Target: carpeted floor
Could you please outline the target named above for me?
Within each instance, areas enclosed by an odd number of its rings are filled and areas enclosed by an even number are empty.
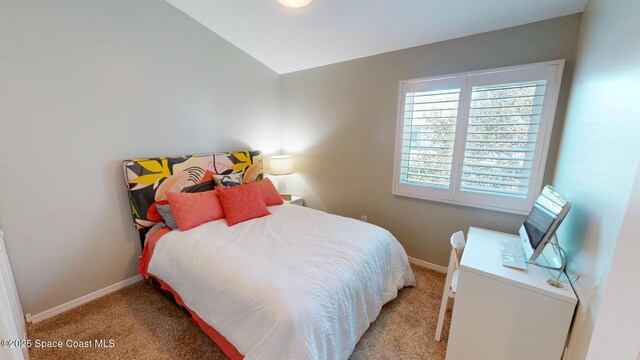
[[[220,349],[171,302],[145,282],[140,282],[74,309],[28,327],[29,338],[34,342],[30,351],[31,359],[155,359],[227,359]],[[434,339],[435,330],[444,280],[443,274],[413,266],[418,282],[418,287],[401,289],[397,298],[384,306],[380,315],[359,341],[350,359],[444,359],[451,312],[447,312],[443,333],[443,341],[438,343]],[[64,346],[67,340],[84,341],[97,339],[113,340],[113,348],[68,348]],[[36,341],[63,341],[63,348],[39,348],[35,346]]]

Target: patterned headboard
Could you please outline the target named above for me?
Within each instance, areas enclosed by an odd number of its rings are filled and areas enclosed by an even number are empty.
[[[212,175],[217,174],[223,175],[235,173],[243,173],[243,183],[262,180],[263,174],[263,166],[262,155],[260,151],[245,151],[237,152],[164,157],[144,159],[134,159],[124,161],[124,172],[127,185],[134,223],[136,228],[143,231],[153,226],[158,220],[153,214],[154,203],[159,201],[166,200],[166,192],[197,192],[210,190],[214,187]]]

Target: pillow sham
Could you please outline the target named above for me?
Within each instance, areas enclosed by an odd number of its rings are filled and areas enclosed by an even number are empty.
[[[284,202],[279,193],[269,178],[266,178],[261,181],[257,182],[257,184],[263,200],[266,206],[279,205],[283,204]]]
[[[184,231],[210,221],[220,219],[225,217],[219,198],[214,189],[209,191],[192,193],[170,192],[166,193],[167,199],[179,230]]]
[[[232,187],[243,184],[243,173],[236,173],[234,174],[227,174],[225,175],[215,174],[212,176],[214,180],[216,188],[227,188]]]
[[[167,226],[164,222],[158,222],[155,224],[150,228],[149,228],[145,234],[144,242],[143,247],[147,245],[146,244],[148,240],[152,233],[158,230]]]
[[[158,212],[163,219],[164,223],[172,230],[177,230],[178,228],[175,218],[171,210],[170,204],[166,203],[167,204],[163,204],[157,203],[156,208]]]
[[[159,213],[156,206],[162,203],[167,204],[166,200],[164,200],[162,201],[155,202],[148,207],[146,215],[146,220],[150,221],[151,222],[159,222],[163,221],[163,219],[160,213]]]
[[[252,182],[244,185],[218,189],[217,191],[226,219],[228,225],[231,226],[241,222],[271,214],[266,206],[256,182]]]

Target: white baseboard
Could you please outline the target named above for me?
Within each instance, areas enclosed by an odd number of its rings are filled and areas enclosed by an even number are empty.
[[[35,323],[39,322],[76,307],[128,286],[144,279],[141,275],[136,275],[136,276],[106,287],[52,308],[34,315],[28,314],[24,315],[27,323]],[[410,262],[416,265],[445,274],[448,268],[438,265],[411,257],[408,257]]]
[[[70,301],[34,315],[26,314],[25,317],[27,323],[35,323],[47,319],[63,312],[79,306],[96,299],[140,281],[143,280],[143,276],[137,275],[133,277],[119,282]]]
[[[408,257],[411,264],[412,263],[418,266],[422,267],[442,273],[446,273],[447,271],[447,267],[435,264],[422,260],[411,257]]]

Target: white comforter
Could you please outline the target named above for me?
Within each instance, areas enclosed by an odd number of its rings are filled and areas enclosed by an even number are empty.
[[[397,296],[398,289],[416,283],[404,249],[387,230],[374,225],[295,205],[270,206],[271,215],[228,227],[223,219],[208,223],[185,232],[173,231],[163,236],[156,245],[148,270],[171,286],[182,298],[185,304],[232,343],[248,359],[282,360],[287,359],[347,359],[361,336],[378,315],[383,305]]]

